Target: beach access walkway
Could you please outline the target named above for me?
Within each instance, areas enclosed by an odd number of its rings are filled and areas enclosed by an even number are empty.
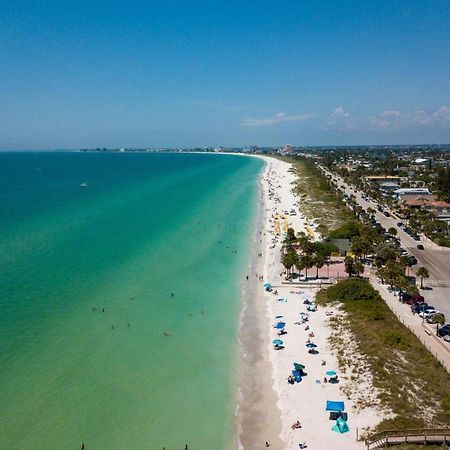
[[[406,326],[416,335],[423,344],[436,358],[446,369],[450,373],[450,348],[436,336],[434,331],[431,327],[424,323],[422,319],[417,315],[412,314],[409,305],[403,303],[398,300],[398,295],[393,293],[388,290],[388,286],[381,283],[377,276],[371,272],[369,276],[370,281],[376,290],[377,289],[384,300],[400,321]]]

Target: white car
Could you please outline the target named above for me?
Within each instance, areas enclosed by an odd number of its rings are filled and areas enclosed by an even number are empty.
[[[439,312],[434,309],[427,309],[418,313],[419,317],[424,318],[430,317],[438,313]]]

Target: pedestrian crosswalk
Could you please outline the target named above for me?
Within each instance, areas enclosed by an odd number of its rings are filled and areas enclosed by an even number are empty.
[[[436,287],[450,287],[450,281],[448,280],[424,280],[424,284],[425,286]]]

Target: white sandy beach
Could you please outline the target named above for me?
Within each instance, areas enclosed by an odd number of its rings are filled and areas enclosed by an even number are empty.
[[[266,313],[270,324],[264,345],[267,350],[272,366],[273,387],[278,397],[277,405],[281,415],[282,428],[280,437],[286,449],[298,449],[300,443],[306,443],[308,449],[321,450],[330,448],[346,450],[366,448],[364,443],[356,439],[358,429],[360,434],[363,428],[375,426],[381,419],[379,411],[367,408],[357,412],[352,401],[346,398],[341,389],[350,381],[344,376],[340,376],[338,384],[324,383],[325,371],[334,370],[340,375],[337,358],[330,349],[328,342],[331,332],[329,318],[340,313],[332,308],[319,308],[317,312],[311,312],[307,323],[299,325],[299,312],[306,312],[305,298],[314,299],[315,289],[282,284],[282,273],[284,269],[280,262],[280,254],[284,231],[287,225],[294,228],[296,232],[301,231],[312,234],[311,229],[305,218],[299,213],[297,197],[291,191],[295,175],[289,171],[291,164],[269,157],[264,157],[266,164],[262,177],[262,185],[264,193],[266,246],[264,253],[264,281],[259,281],[261,291],[265,282],[271,283],[278,294],[265,293]],[[327,400],[344,401],[348,419],[349,432],[342,434],[332,430],[336,422],[329,419],[329,413],[325,411]],[[292,373],[294,361],[306,366],[306,373],[301,382],[292,385],[287,382],[287,377]],[[273,327],[279,320],[286,322],[287,335],[277,336],[277,330]],[[309,354],[306,345],[308,338],[317,345],[318,354]],[[285,348],[281,350],[275,350],[271,341],[278,338],[283,340]],[[297,215],[285,215],[285,219],[274,217],[288,213],[293,209],[297,211]],[[291,425],[299,419],[302,428],[292,430]],[[371,389],[367,385],[361,385],[361,389]],[[308,337],[311,330],[315,337]],[[308,324],[310,330],[304,330]],[[280,228],[280,235],[275,235]]]

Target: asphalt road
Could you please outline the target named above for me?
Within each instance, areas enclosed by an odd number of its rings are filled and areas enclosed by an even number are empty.
[[[375,218],[386,230],[392,227],[398,230],[397,237],[400,239],[402,247],[406,249],[410,255],[414,255],[418,259],[418,264],[412,268],[413,272],[422,266],[427,268],[430,274],[430,278],[424,281],[424,286],[428,289],[421,292],[427,302],[445,315],[447,322],[450,322],[450,248],[440,247],[424,236],[421,236],[421,241],[416,241],[396,225],[403,220],[393,216],[387,217],[377,210],[378,204],[370,200],[366,200],[362,198],[363,193],[353,188],[343,181],[342,178],[334,174],[319,166],[323,172],[337,180],[337,185],[348,195],[354,195],[357,203],[365,210],[370,207],[376,211]],[[416,249],[419,244],[424,245],[424,250]]]

